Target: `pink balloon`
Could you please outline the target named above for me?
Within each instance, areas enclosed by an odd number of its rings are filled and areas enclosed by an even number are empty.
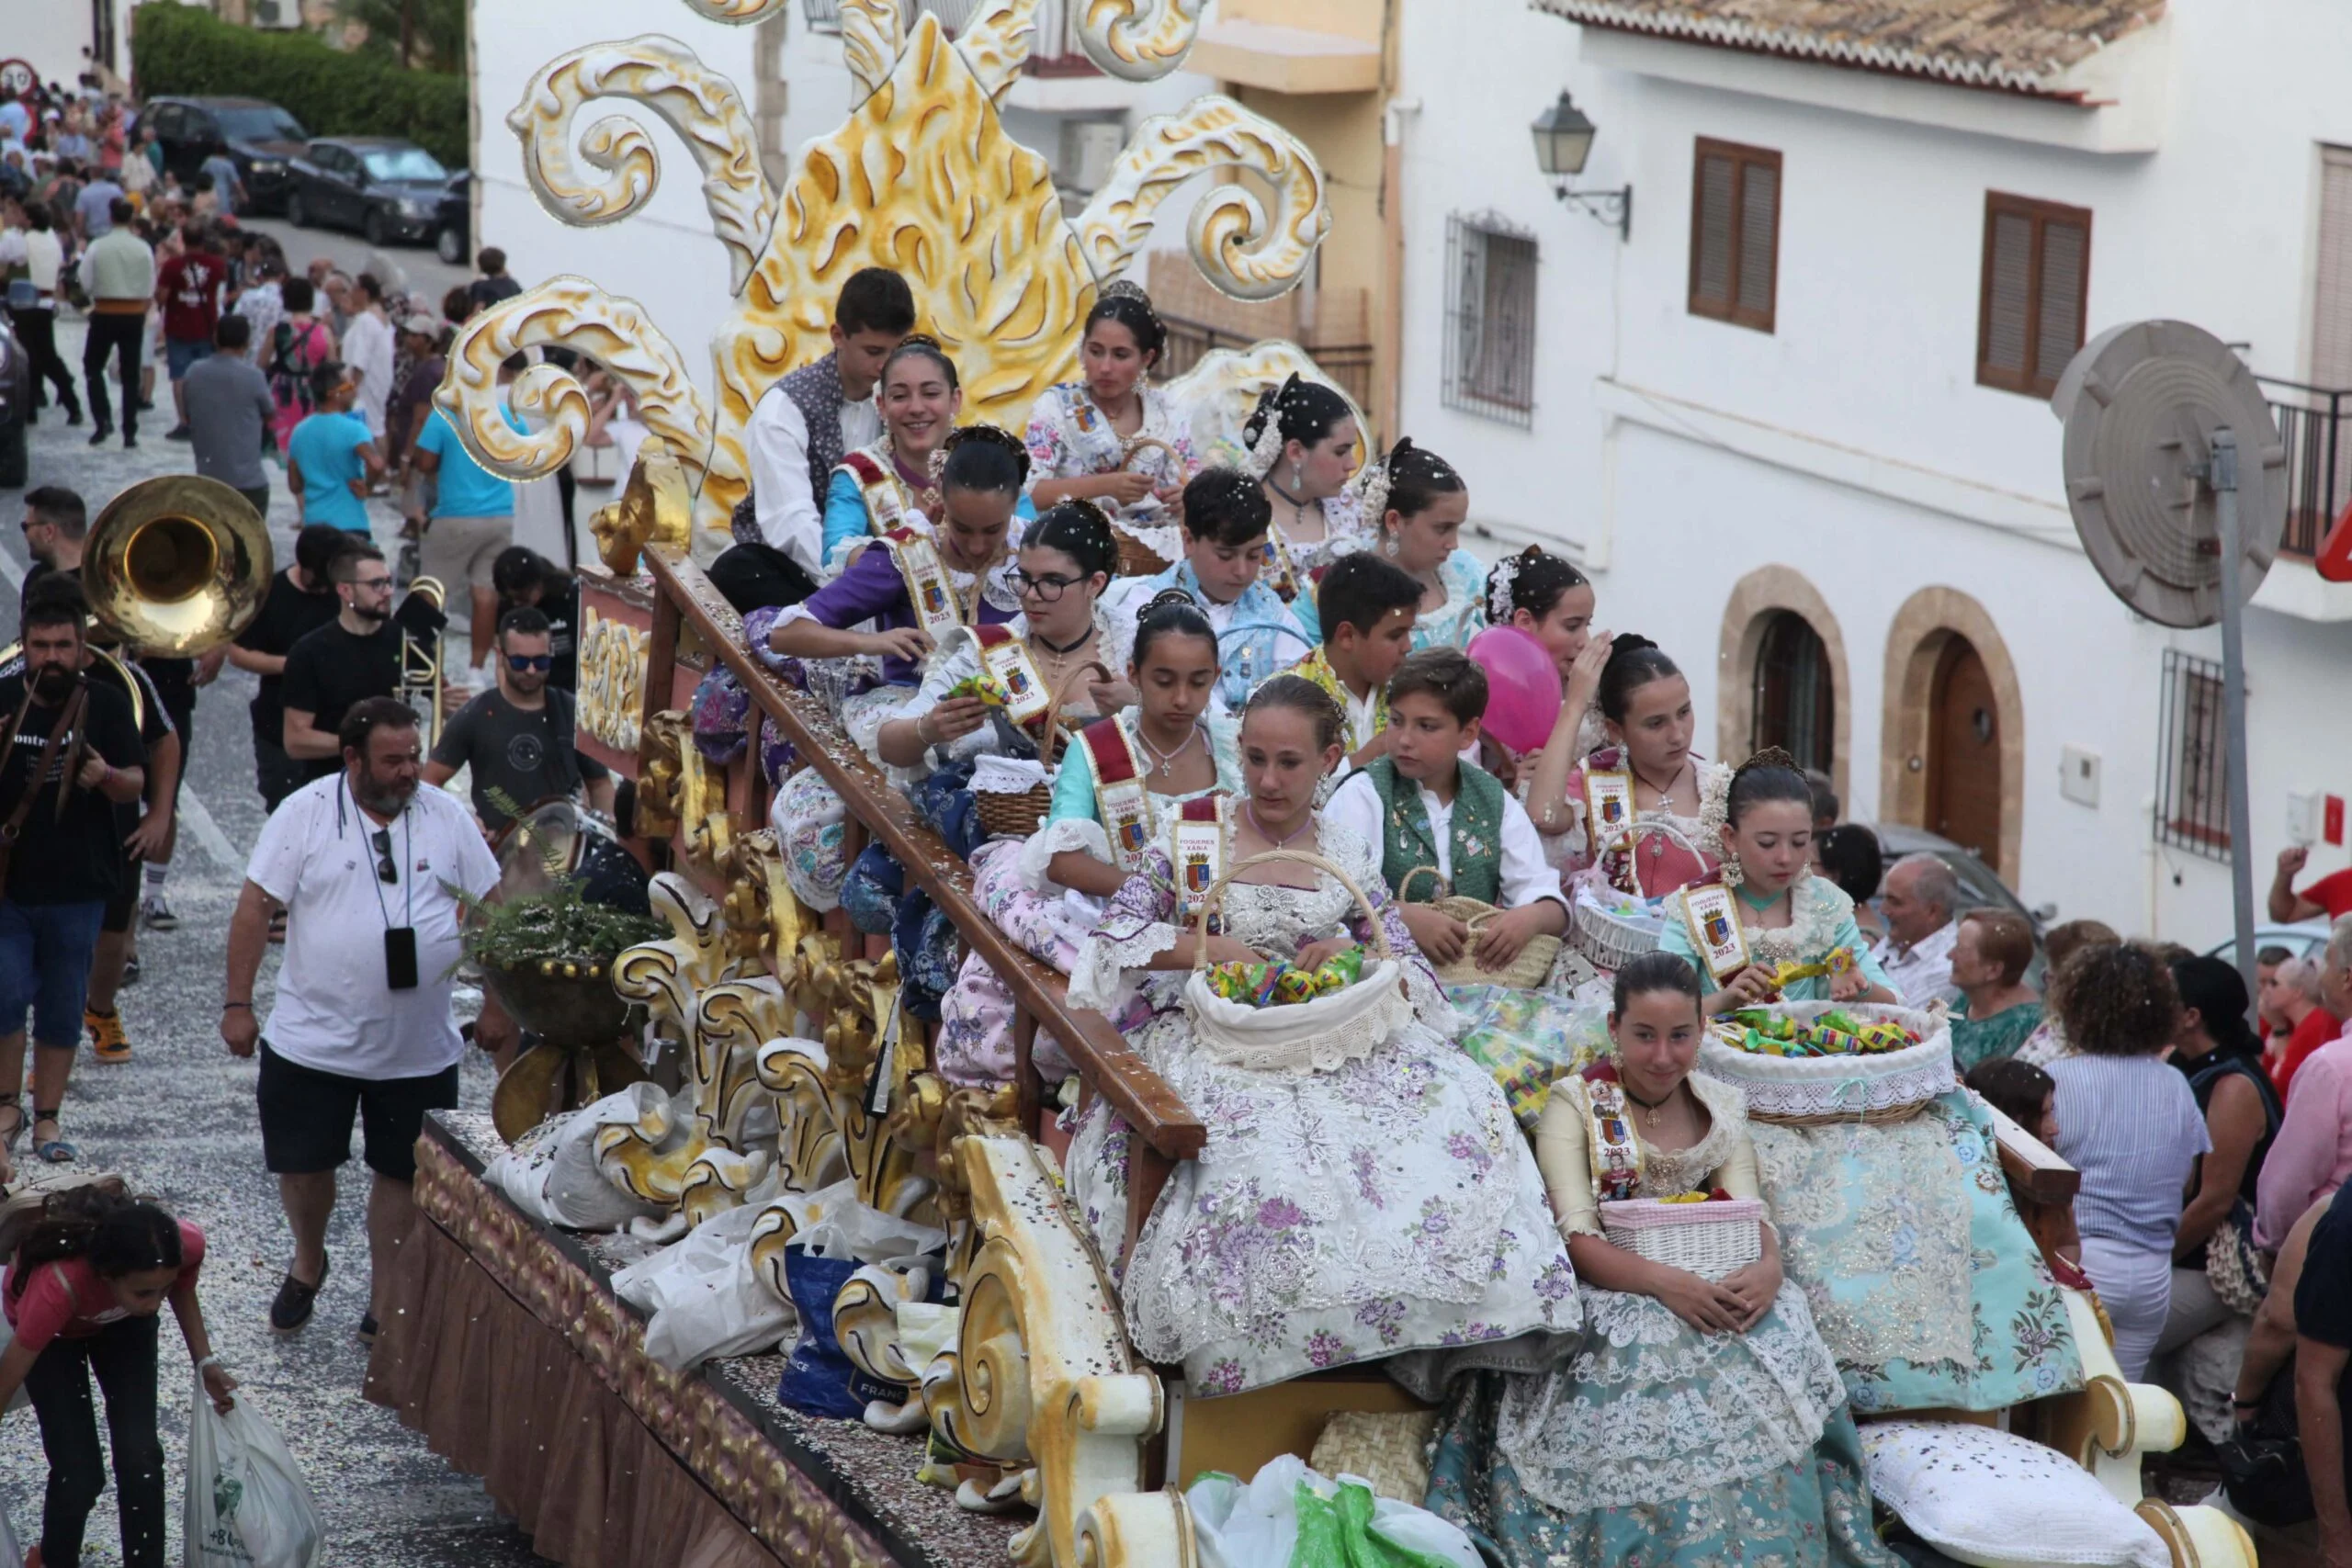
[[[1514,626],[1489,626],[1471,639],[1466,655],[1485,671],[1489,684],[1484,730],[1517,753],[1538,749],[1552,732],[1563,701],[1563,683],[1554,659],[1536,637]]]

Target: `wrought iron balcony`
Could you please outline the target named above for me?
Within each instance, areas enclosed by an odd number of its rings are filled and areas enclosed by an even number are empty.
[[[2346,419],[2352,419],[2352,389],[2326,389],[2258,375],[2256,378],[2273,412],[2289,458],[2289,510],[2280,552],[2298,558],[2311,559],[2335,517],[2352,498],[2352,433],[2346,430]]]

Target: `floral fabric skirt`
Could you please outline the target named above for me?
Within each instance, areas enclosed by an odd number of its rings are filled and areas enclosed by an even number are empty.
[[[941,1077],[956,1087],[991,1088],[1012,1081],[1014,1066],[1012,996],[1005,981],[975,953],[966,955],[956,984],[944,1000],[936,1055]],[[1045,896],[1023,886],[1019,875],[1020,840],[1003,840],[982,846],[972,854],[973,895],[993,921],[1034,957],[1067,975],[1086,931],[1059,890]],[[1073,1071],[1059,1043],[1041,1029],[1033,1045],[1033,1065],[1047,1082],[1059,1082]]]
[[[1269,1073],[1220,1066],[1194,1048],[1189,1019],[1172,1009],[1127,1037],[1210,1129],[1205,1150],[1177,1167],[1129,1257],[1122,1258],[1128,1130],[1099,1099],[1080,1116],[1067,1166],[1071,1194],[1120,1278],[1131,1334],[1149,1359],[1182,1362],[1195,1394],[1234,1393],[1306,1373],[1411,1350],[1492,1343],[1535,1330],[1567,1332],[1579,1322],[1573,1276],[1525,1137],[1487,1072],[1426,1027],[1413,1023],[1372,1054],[1331,1072]]]
[[[1860,1445],[1832,1362],[1814,1330],[1801,1294],[1786,1285],[1773,1309],[1747,1335],[1703,1335],[1684,1325],[1661,1302],[1582,1286],[1588,1329],[1585,1344],[1547,1374],[1479,1372],[1457,1381],[1441,1419],[1425,1506],[1467,1530],[1491,1556],[1513,1568],[1712,1568],[1730,1562],[1765,1568],[1894,1564],[1875,1536]]]

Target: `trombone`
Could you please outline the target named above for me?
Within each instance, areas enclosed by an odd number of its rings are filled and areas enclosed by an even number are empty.
[[[446,716],[445,677],[446,589],[436,578],[420,575],[412,581],[408,594],[393,615],[402,631],[398,696],[419,714],[424,728],[423,741],[426,755],[437,745]]]

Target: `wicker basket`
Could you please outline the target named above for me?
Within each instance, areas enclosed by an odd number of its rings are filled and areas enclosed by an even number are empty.
[[[1808,1021],[1830,1010],[1843,1010],[1864,1021],[1890,1018],[1922,1037],[1919,1044],[1892,1053],[1786,1058],[1753,1054],[1716,1038],[1712,1030],[1702,1039],[1698,1069],[1740,1089],[1746,1094],[1750,1120],[1775,1125],[1806,1127],[1849,1123],[1879,1124],[1908,1119],[1931,1100],[1956,1088],[1949,1021],[1939,1001],[1924,1011],[1882,1004],[1811,1001],[1777,1003],[1752,1010]]]
[[[1461,956],[1447,965],[1432,967],[1441,983],[1449,986],[1490,985],[1522,989],[1541,988],[1547,978],[1562,944],[1559,938],[1547,934],[1532,935],[1511,964],[1498,972],[1479,968],[1473,949],[1477,930],[1504,911],[1488,903],[1452,893],[1436,867],[1425,864],[1408,872],[1398,891],[1398,898],[1425,872],[1444,892],[1428,907],[1469,927],[1471,935]]]
[[[1645,1259],[1690,1272],[1709,1280],[1720,1280],[1761,1258],[1762,1202],[1750,1199],[1678,1203],[1634,1198],[1599,1204],[1605,1238],[1612,1245]]]
[[[1133,533],[1114,516],[1113,530],[1119,550],[1119,574],[1123,576],[1154,576],[1165,570],[1175,562]],[[1155,449],[1178,466],[1178,483],[1182,483],[1182,467],[1172,447],[1158,438],[1139,436],[1125,440],[1122,470],[1134,469],[1138,457]]]
[[[1614,972],[1657,947],[1664,927],[1664,914],[1652,913],[1638,917],[1626,917],[1600,902],[1600,889],[1609,886],[1596,866],[1577,874],[1572,880],[1570,901],[1570,945],[1602,971]]]
[[[1023,838],[1039,831],[1051,807],[1052,787],[1049,783],[1034,785],[1026,791],[1007,794],[974,793],[975,809],[980,824],[991,838]],[[1048,704],[1039,740],[1040,760],[1049,772],[1055,767],[1057,750],[1069,738],[1059,720],[1066,701],[1089,671],[1100,671],[1105,682],[1116,679],[1105,664],[1091,660],[1069,671]]]
[[[1404,994],[1402,967],[1380,919],[1359,886],[1342,867],[1319,854],[1295,850],[1277,850],[1247,857],[1225,872],[1204,894],[1195,918],[1193,969],[1184,987],[1183,1005],[1203,1052],[1220,1064],[1261,1072],[1332,1071],[1375,1050],[1412,1018],[1412,1005]],[[1333,876],[1364,911],[1373,938],[1373,959],[1356,982],[1335,993],[1290,1005],[1261,1008],[1227,1000],[1215,994],[1208,980],[1208,921],[1227,889],[1241,871],[1275,862],[1305,864]]]

